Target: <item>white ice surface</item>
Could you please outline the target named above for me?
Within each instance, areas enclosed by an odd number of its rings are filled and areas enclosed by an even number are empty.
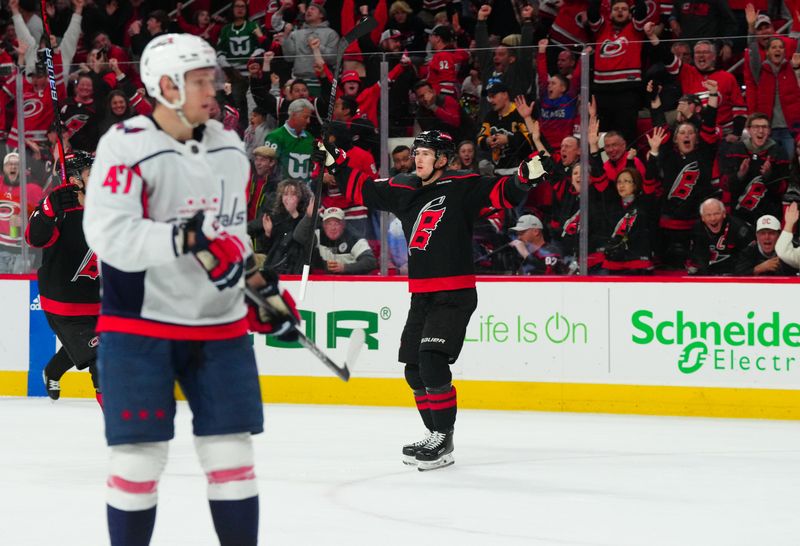
[[[261,504],[261,545],[405,545],[702,546],[771,546],[800,545],[800,422],[481,411],[459,411],[454,467],[423,473],[400,464],[400,444],[417,439],[421,432],[414,409],[319,406],[266,405],[266,433],[255,437]],[[95,401],[0,398],[0,545],[93,546],[106,544],[104,486],[107,460],[100,412]],[[170,460],[161,482],[154,546],[215,545],[215,540],[205,497],[205,482],[192,448],[189,407],[182,403],[177,419],[177,438],[171,443]]]

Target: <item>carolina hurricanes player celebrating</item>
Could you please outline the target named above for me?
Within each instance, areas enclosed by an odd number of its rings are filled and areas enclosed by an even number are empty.
[[[256,545],[259,513],[251,435],[263,430],[262,404],[254,354],[246,333],[249,329],[290,338],[297,320],[290,298],[283,300],[274,277],[266,280],[248,267],[252,260],[246,229],[246,190],[250,168],[241,139],[208,116],[216,92],[216,54],[199,36],[168,34],[152,39],[141,56],[141,78],[149,94],[158,101],[152,117],[137,116],[112,127],[100,140],[86,198],[84,226],[87,241],[101,262],[102,304],[98,325],[100,336],[98,366],[105,407],[106,439],[111,449],[107,496],[107,517],[112,546],[149,545],[155,521],[158,481],[167,460],[168,441],[174,436],[174,383],[177,379],[192,409],[195,446],[208,480],[208,495],[216,533],[222,546]],[[243,295],[243,275],[251,286],[276,305],[269,323],[266,314],[246,305]]]
[[[26,240],[31,246],[44,249],[42,263],[38,273],[41,306],[49,323],[62,345],[43,370],[43,376],[48,395],[55,401],[60,397],[60,380],[63,374],[73,366],[80,370],[89,367],[98,402],[102,404],[96,367],[97,339],[95,331],[100,305],[98,270],[96,257],[87,245],[82,228],[84,192],[94,158],[87,152],[77,150],[65,157],[66,173],[69,183],[54,188],[34,211],[26,231]]]
[[[392,212],[400,219],[409,247],[409,289],[412,294],[411,305],[400,343],[399,361],[405,364],[405,378],[413,391],[418,410],[429,433],[424,439],[403,447],[404,462],[425,471],[453,464],[453,432],[457,409],[456,394],[449,365],[454,363],[460,352],[469,320],[477,305],[472,249],[473,225],[483,207],[511,208],[523,200],[531,187],[535,187],[546,175],[538,155],[521,162],[517,174],[498,178],[482,176],[465,171],[452,171],[447,168],[455,153],[454,141],[449,134],[433,130],[420,133],[415,139],[412,150],[416,167],[415,172],[373,182],[368,175],[349,167],[346,154],[328,142],[315,153],[315,161],[325,161],[325,165],[334,172],[337,183],[347,198],[359,205]]]

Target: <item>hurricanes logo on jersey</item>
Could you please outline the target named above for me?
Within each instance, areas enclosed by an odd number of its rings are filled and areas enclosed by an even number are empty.
[[[699,165],[697,161],[692,161],[683,167],[676,177],[668,195],[669,199],[674,198],[682,200],[686,200],[690,195],[700,176]]]
[[[66,120],[64,124],[71,133],[74,134],[80,131],[87,124],[89,120],[89,116],[85,114],[75,114]]]
[[[749,182],[737,203],[737,208],[752,211],[760,204],[766,192],[766,187],[761,176],[759,175],[754,178]]]
[[[606,40],[601,44],[600,53],[601,57],[610,58],[623,55],[627,52],[628,40],[626,37],[622,36],[614,40]]]
[[[569,235],[575,235],[579,232],[580,216],[580,211],[578,211],[568,219],[563,225],[562,237]]]
[[[77,279],[81,277],[86,277],[92,280],[96,280],[99,275],[99,270],[97,258],[93,251],[89,249],[83,259],[72,279],[71,282],[76,282]]]
[[[635,210],[624,215],[620,220],[615,227],[614,234],[613,236],[625,237],[629,233],[633,227],[636,221],[637,215],[638,215],[636,210]]]
[[[445,200],[445,196],[441,196],[432,200],[425,205],[419,213],[413,228],[413,234],[409,242],[409,254],[412,249],[425,251],[430,241],[431,236],[438,226],[447,208],[443,204]]]

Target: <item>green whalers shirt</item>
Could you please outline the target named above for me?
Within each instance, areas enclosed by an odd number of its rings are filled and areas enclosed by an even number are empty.
[[[247,21],[242,25],[237,27],[232,23],[224,26],[221,31],[217,46],[217,50],[225,56],[230,64],[236,68],[245,75],[247,75],[247,61],[253,53],[259,46],[258,38],[253,33],[258,26],[255,22]]]
[[[310,156],[314,148],[314,138],[309,132],[303,131],[299,135],[285,124],[283,126],[270,132],[265,138],[265,145],[275,149],[283,176],[310,182],[311,168]]]

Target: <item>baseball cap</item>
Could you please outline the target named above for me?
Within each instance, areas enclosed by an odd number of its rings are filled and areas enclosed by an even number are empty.
[[[699,96],[695,94],[684,94],[679,98],[678,102],[683,102],[692,103],[696,105],[702,105],[702,102]]]
[[[252,152],[254,156],[258,156],[266,158],[271,158],[273,159],[277,157],[277,154],[275,148],[268,146],[260,146],[255,148]]]
[[[355,70],[348,70],[344,71],[340,79],[340,83],[355,82],[360,82],[360,78],[358,74]]]
[[[508,86],[504,82],[500,81],[496,81],[489,86],[486,91],[488,95],[492,95],[497,93],[504,92],[509,93],[510,91]]]
[[[388,29],[383,31],[380,37],[380,42],[390,39],[394,38],[395,39],[399,39],[402,34],[399,30],[395,29]]]
[[[766,229],[777,231],[781,231],[781,225],[779,220],[775,217],[771,215],[764,215],[757,219],[756,227],[756,231],[760,231]]]
[[[328,207],[323,213],[321,217],[323,222],[329,219],[333,218],[344,221],[345,219],[345,213],[341,208],[337,207]]]
[[[19,163],[19,154],[16,152],[10,152],[4,156],[3,165],[7,164],[13,160],[15,160]]]
[[[772,24],[771,20],[769,16],[765,14],[759,14],[756,19],[754,26],[754,28],[758,29],[761,26],[765,24],[770,25]]]
[[[453,30],[450,26],[441,24],[434,26],[430,33],[432,36],[437,36],[446,42],[450,42],[454,40],[455,36]]]
[[[511,230],[519,232],[525,231],[529,229],[543,229],[543,225],[540,219],[534,215],[527,214],[520,217],[516,225],[510,228]]]

